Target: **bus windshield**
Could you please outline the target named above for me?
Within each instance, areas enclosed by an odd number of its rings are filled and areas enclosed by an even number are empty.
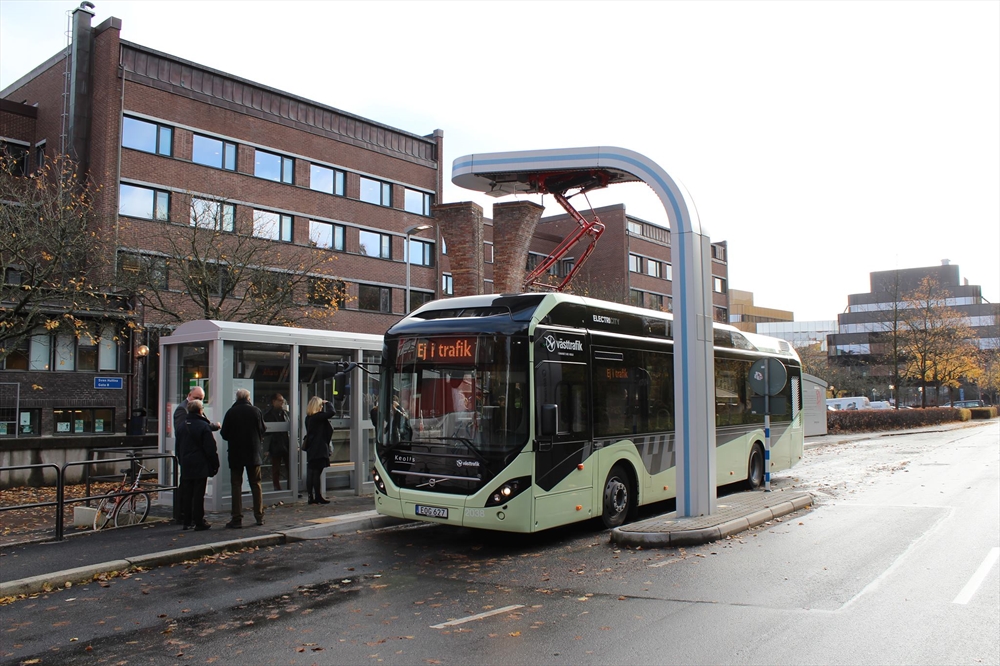
[[[404,449],[411,450],[414,445],[441,445],[484,462],[505,464],[527,441],[528,422],[527,367],[527,341],[514,336],[485,334],[402,337],[387,342],[390,358],[384,366],[380,405],[387,405],[388,409],[379,408],[376,438],[380,451]]]

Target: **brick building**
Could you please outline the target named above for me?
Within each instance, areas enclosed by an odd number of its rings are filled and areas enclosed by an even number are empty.
[[[441,198],[443,133],[413,134],[122,40],[120,20],[112,17],[93,27],[91,10],[81,7],[74,12],[72,44],[0,92],[0,147],[28,174],[57,155],[69,154],[101,189],[94,199],[108,253],[113,253],[121,281],[138,271],[157,276],[164,309],[135,307],[142,334],[130,337],[127,326],[95,339],[42,331],[0,365],[0,385],[18,387],[22,436],[120,434],[130,410],[141,405],[157,416],[156,383],[154,358],[137,359],[135,352],[143,343],[156,355],[157,333],[201,315],[171,262],[171,247],[202,226],[221,233],[219,244],[247,236],[280,259],[257,268],[278,275],[291,275],[300,264],[314,267],[308,283],[289,296],[289,308],[317,312],[336,302],[340,309],[320,325],[337,330],[381,334],[406,311],[406,293],[414,305],[439,296],[438,244],[430,207]],[[221,257],[215,266],[220,280],[232,279]],[[123,389],[96,390],[98,376]],[[410,240],[412,262],[406,260],[405,240]],[[13,435],[14,421],[0,435]],[[317,327],[306,318],[301,325]]]

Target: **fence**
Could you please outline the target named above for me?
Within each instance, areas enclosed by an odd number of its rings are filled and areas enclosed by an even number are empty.
[[[178,460],[173,454],[148,454],[109,459],[100,459],[69,462],[61,466],[51,463],[0,467],[0,474],[20,469],[51,468],[56,469],[56,497],[54,501],[32,503],[0,507],[0,513],[20,509],[40,508],[52,506],[56,507],[55,530],[55,541],[62,541],[64,537],[65,509],[67,505],[101,500],[105,497],[121,495],[132,495],[149,492],[176,490],[177,485],[148,484],[141,486],[137,491],[114,492],[109,495],[90,495],[90,474],[86,475],[88,479],[86,485],[85,496],[66,500],[65,495],[67,472],[70,468],[100,464],[129,463],[132,473],[136,474],[137,464],[149,460],[172,460],[172,479],[178,478]]]

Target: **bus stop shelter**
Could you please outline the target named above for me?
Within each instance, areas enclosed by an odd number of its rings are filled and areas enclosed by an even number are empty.
[[[306,405],[314,394],[334,403],[331,467],[327,469],[325,482],[328,490],[366,494],[372,491],[369,473],[373,466],[374,428],[369,415],[378,394],[377,365],[381,357],[383,337],[376,335],[205,320],[185,323],[160,341],[159,394],[165,405],[164,418],[159,419],[158,442],[161,453],[174,453],[176,444],[171,415],[193,387],[200,386],[206,391],[205,414],[211,422],[221,422],[240,388],[249,390],[252,403],[266,413],[277,393],[286,401],[289,417],[286,423],[270,422],[262,449],[262,484],[266,504],[281,501],[295,501],[304,485],[306,463],[304,452],[299,450],[305,434]],[[205,502],[207,511],[225,511],[231,507],[233,492],[227,468],[227,443],[216,433],[222,471],[208,482]],[[279,467],[279,490],[273,482],[273,466],[269,452],[270,433],[288,431],[290,443],[289,460]],[[351,361],[360,365],[348,374],[346,396],[334,396],[335,373]],[[169,484],[175,484],[170,466],[164,464],[159,477]],[[159,503],[173,503],[172,492],[160,493]],[[249,498],[249,487],[245,478],[241,492]]]

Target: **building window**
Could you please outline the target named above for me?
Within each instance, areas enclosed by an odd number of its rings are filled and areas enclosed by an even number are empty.
[[[666,280],[672,280],[672,264],[664,264],[664,273],[662,277]]]
[[[324,306],[329,307],[334,305],[339,308],[344,308],[346,304],[346,285],[343,281],[320,278],[310,278],[308,286],[308,301],[311,305]]]
[[[654,260],[646,259],[646,274],[652,277],[658,278],[661,277],[661,262]]]
[[[115,432],[114,417],[114,410],[107,408],[67,408],[53,410],[55,435],[70,434],[102,434]]]
[[[431,292],[416,291],[411,289],[410,294],[410,312],[433,300],[435,295]]]
[[[234,204],[228,204],[215,201],[193,198],[191,202],[191,217],[190,226],[218,230],[226,232],[233,232],[235,227],[235,208]]]
[[[712,258],[722,261],[726,261],[726,246],[716,245],[711,245],[712,251]]]
[[[634,254],[629,254],[629,272],[642,273],[642,257]]]
[[[29,370],[50,370],[52,366],[51,351],[52,347],[51,345],[52,339],[50,335],[46,334],[36,334],[31,337],[29,361]]]
[[[663,295],[659,294],[651,293],[648,296],[648,307],[655,310],[662,311],[663,309]]]
[[[441,253],[444,257],[448,254],[447,243],[444,237],[442,235],[441,242]]]
[[[426,216],[430,216],[431,198],[431,194],[406,188],[404,192],[404,210],[408,212]]]
[[[484,245],[484,263],[490,264],[494,263],[494,247],[493,243],[487,242]]]
[[[235,171],[236,165],[237,147],[235,143],[230,142],[195,134],[193,138],[192,162],[219,169]]]
[[[36,169],[43,169],[46,163],[46,142],[44,140],[35,146],[35,155],[36,161],[35,165]]]
[[[0,437],[14,436],[18,434],[25,435],[32,435],[39,434],[40,410],[36,408],[16,410],[12,407],[0,408]]]
[[[673,305],[672,296],[667,296],[667,302],[666,311],[669,312],[673,312]]]
[[[345,226],[312,220],[310,220],[310,228],[309,235],[310,243],[315,247],[325,249],[330,249],[340,251],[344,251],[345,243]]]
[[[293,216],[266,211],[255,210],[253,222],[253,235],[257,237],[273,240],[279,240],[285,242],[291,242],[293,237],[292,229],[293,223]]]
[[[28,168],[29,146],[7,141],[0,140],[0,159],[2,159],[3,167],[13,175],[20,176],[27,176],[28,172]]]
[[[360,200],[365,202],[388,207],[392,207],[391,184],[371,179],[364,177],[360,177]]]
[[[391,235],[366,231],[362,230],[359,234],[359,252],[364,255],[386,259],[391,259]]]
[[[314,164],[310,164],[310,189],[340,196],[344,196],[345,192],[345,172]]]
[[[188,271],[190,276],[205,285],[205,290],[209,295],[217,297],[231,293],[235,285],[235,279],[232,268],[228,265],[215,263],[208,263],[202,264],[190,261]]]
[[[569,275],[573,269],[575,265],[575,259],[565,259],[560,262],[560,275],[564,277]]]
[[[642,236],[642,224],[638,222],[631,220],[627,220],[627,229],[629,233]]]
[[[423,266],[434,266],[434,260],[433,243],[411,238],[409,248],[409,260],[411,264]]]
[[[169,204],[170,196],[168,192],[130,185],[122,183],[120,187],[119,198],[119,215],[159,221],[169,221]]]
[[[726,294],[726,280],[722,278],[716,277],[713,276],[713,291],[717,293]]]
[[[359,286],[358,301],[358,308],[362,310],[388,313],[392,313],[391,302],[391,288],[360,284]]]
[[[445,295],[453,295],[454,291],[453,276],[447,273],[442,275],[442,293]]]
[[[165,156],[172,156],[172,142],[173,134],[172,127],[125,116],[122,127],[122,147]]]
[[[7,370],[28,370],[30,339],[24,337],[10,352],[3,360],[0,360],[0,369]]]
[[[728,314],[726,308],[718,307],[714,307],[715,317],[715,321],[722,323],[727,323],[728,318]]]
[[[73,334],[65,333],[55,335],[55,362],[54,369],[57,371],[76,371],[76,339]]]
[[[128,253],[119,253],[119,260],[118,269],[120,282],[142,284],[160,290],[166,290],[168,286],[167,260],[161,257]]]
[[[644,303],[644,292],[640,291],[641,290],[630,289],[629,294],[629,304],[635,306],[639,307],[643,307]]]
[[[254,175],[258,177],[282,183],[293,184],[294,180],[294,161],[292,158],[276,154],[266,152],[259,149],[255,151],[255,168]]]

